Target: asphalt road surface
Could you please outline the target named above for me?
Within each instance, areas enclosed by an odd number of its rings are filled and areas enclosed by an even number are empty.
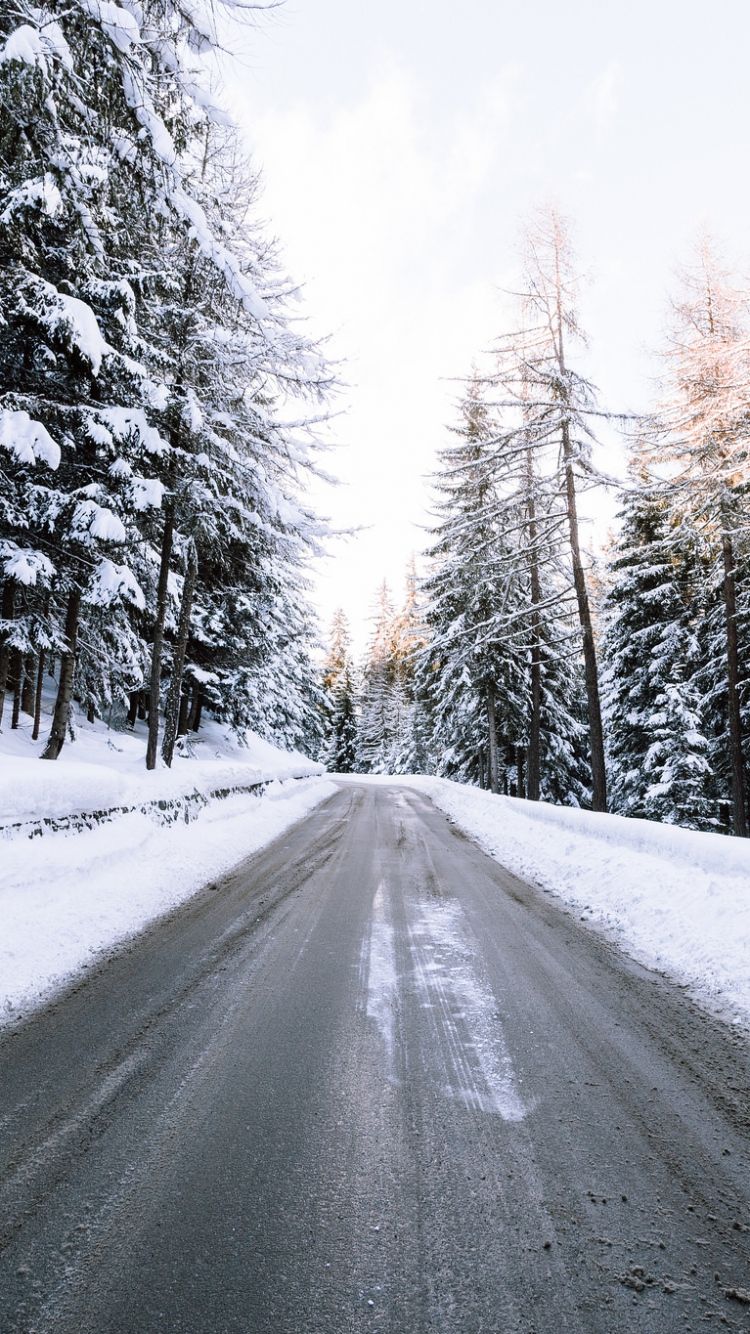
[[[492,863],[421,796],[404,788],[346,785],[303,822],[138,940],[0,1045],[0,1331],[9,1334],[323,1334],[386,1330],[391,1334],[534,1334],[750,1330],[750,1054],[745,1041],[695,1009],[680,990],[628,961],[553,901]]]

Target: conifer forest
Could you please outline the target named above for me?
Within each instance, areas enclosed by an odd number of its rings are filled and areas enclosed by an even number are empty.
[[[377,597],[365,660],[354,660],[345,609],[337,613],[327,644],[314,609],[312,565],[327,544],[327,526],[307,497],[319,475],[339,373],[298,315],[297,291],[263,217],[255,174],[236,130],[193,71],[194,58],[220,45],[215,14],[168,0],[120,9],[93,3],[38,8],[21,1],[4,9],[0,57],[1,274],[0,383],[0,725],[14,730],[25,715],[51,761],[75,735],[74,715],[147,730],[145,765],[171,764],[176,745],[211,715],[241,736],[247,728],[345,772],[437,774],[515,796],[746,836],[750,755],[749,459],[750,343],[747,296],[709,237],[697,245],[672,293],[655,399],[638,415],[601,401],[586,374],[587,341],[579,320],[579,266],[567,219],[550,207],[527,220],[515,317],[458,377],[456,413],[439,441],[429,487],[431,524],[397,607],[385,585]],[[603,492],[619,495],[620,517],[606,540],[592,544],[580,514]],[[627,456],[626,477],[601,462],[613,437]]]
[[[327,760],[336,768],[381,773],[427,772],[520,797],[746,836],[750,755],[750,565],[750,457],[748,445],[750,390],[750,311],[738,279],[725,270],[710,239],[702,238],[672,298],[670,338],[662,350],[660,399],[650,412],[619,417],[599,400],[585,373],[586,338],[578,320],[576,264],[566,220],[550,209],[532,220],[525,237],[525,274],[514,327],[500,332],[483,369],[468,376],[432,480],[434,518],[421,580],[409,570],[405,606],[394,610],[387,587],[378,598],[371,641],[360,668],[354,664],[342,614],[335,619],[324,683],[329,712]],[[602,552],[585,551],[579,516],[581,500],[606,488],[620,497],[619,525]],[[624,484],[603,471],[593,452],[603,431],[615,429],[624,442],[629,463]]]
[[[0,0],[0,1334],[694,1334],[709,1327],[750,1334],[750,187],[748,171],[750,9],[740,1],[630,0],[630,4],[412,0]]]
[[[255,178],[225,115],[193,75],[194,58],[219,41],[209,8],[168,2],[127,8],[94,4],[4,6],[0,70],[1,322],[0,335],[0,557],[3,583],[0,706],[16,726],[20,710],[32,715],[38,733],[45,673],[55,680],[56,698],[44,758],[56,759],[70,734],[73,700],[90,719],[124,714],[148,719],[147,767],[171,760],[177,736],[198,728],[205,708],[239,731],[249,726],[285,746],[316,744],[320,693],[310,657],[313,635],[305,568],[322,528],[305,503],[306,478],[317,467],[318,427],[333,380],[324,356],[289,314],[296,294],[259,219]]]

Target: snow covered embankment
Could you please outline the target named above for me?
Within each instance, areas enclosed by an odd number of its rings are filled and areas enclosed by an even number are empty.
[[[62,758],[52,764],[9,752],[25,744],[22,735],[4,734],[0,767],[0,1023],[13,1022],[51,996],[83,968],[267,844],[308,813],[336,789],[322,777],[323,769],[300,755],[283,752],[251,735],[247,748],[235,747],[211,724],[195,758],[175,760],[174,769],[145,774],[142,748],[127,737],[117,737],[116,751],[103,748],[101,734],[81,734],[69,752],[83,752],[85,759]],[[221,800],[211,794],[229,791]],[[68,828],[54,828],[61,819]],[[246,790],[261,783],[255,794]]]
[[[136,809],[162,811],[164,820],[183,817],[188,821],[211,797],[228,795],[233,789],[247,790],[271,782],[323,774],[323,767],[296,752],[284,752],[251,733],[246,746],[238,746],[216,723],[207,723],[200,738],[191,743],[189,757],[177,753],[172,768],[161,767],[147,775],[144,768],[145,741],[131,734],[113,733],[114,742],[100,724],[79,724],[76,741],[64,749],[58,762],[39,764],[38,756],[42,743],[35,745],[28,740],[28,728],[20,728],[17,733],[5,731],[0,740],[0,835],[33,834],[68,826],[85,827]]]
[[[623,949],[645,965],[663,971],[686,985],[695,998],[727,1020],[750,1028],[750,841],[685,830],[648,821],[592,813],[498,796],[444,780],[416,777],[405,782],[423,791],[494,858],[510,870],[537,883],[579,909],[582,918],[604,927]]]

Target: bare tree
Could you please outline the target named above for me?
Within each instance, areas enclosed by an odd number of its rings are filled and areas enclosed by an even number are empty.
[[[702,532],[713,555],[723,598],[729,772],[734,833],[748,837],[746,780],[743,766],[737,614],[736,542],[739,535],[750,531],[750,517],[746,493],[750,477],[747,423],[750,418],[750,344],[748,338],[746,297],[733,285],[711,239],[705,235],[699,242],[693,263],[682,272],[682,291],[673,305],[673,328],[665,360],[664,395],[660,416],[661,428],[653,454],[670,465],[669,481],[675,515],[686,514]]]

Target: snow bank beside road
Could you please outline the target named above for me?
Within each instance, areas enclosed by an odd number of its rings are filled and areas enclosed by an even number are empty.
[[[129,937],[276,838],[334,791],[334,785],[318,777],[305,781],[273,782],[261,797],[245,794],[211,802],[191,824],[159,825],[148,815],[135,812],[90,830],[53,833],[37,839],[20,837],[0,840],[0,1023],[14,1021],[46,999],[100,954]]]
[[[500,864],[543,887],[579,910],[582,918],[603,927],[631,957],[684,983],[695,998],[728,1020],[750,1027],[750,840],[693,832],[648,821],[600,814],[497,796],[445,780],[415,777],[397,780],[424,792]]]
[[[171,770],[162,766],[149,774],[145,771],[145,727],[139,723],[136,733],[108,732],[101,722],[90,724],[77,720],[75,742],[66,744],[58,761],[41,763],[38,757],[45,739],[35,743],[30,740],[31,723],[24,718],[22,726],[14,732],[8,728],[0,735],[0,828],[37,819],[58,819],[116,808],[137,806],[148,801],[170,801],[196,792],[207,793],[239,786],[323,773],[323,768],[298,752],[283,752],[252,732],[242,746],[210,719],[196,738],[191,739],[184,754],[176,753]]]
[[[75,712],[75,736],[55,762],[39,761],[47,726],[38,742],[31,739],[31,721],[22,714],[20,727],[0,732],[0,1023],[15,1020],[54,993],[78,971],[274,839],[336,789],[322,778],[324,767],[295,752],[285,752],[249,732],[243,744],[209,718],[198,735],[185,740],[171,767],[145,771],[145,724],[138,722],[134,732],[111,730],[100,720],[89,723]],[[246,791],[262,783],[263,793]]]

